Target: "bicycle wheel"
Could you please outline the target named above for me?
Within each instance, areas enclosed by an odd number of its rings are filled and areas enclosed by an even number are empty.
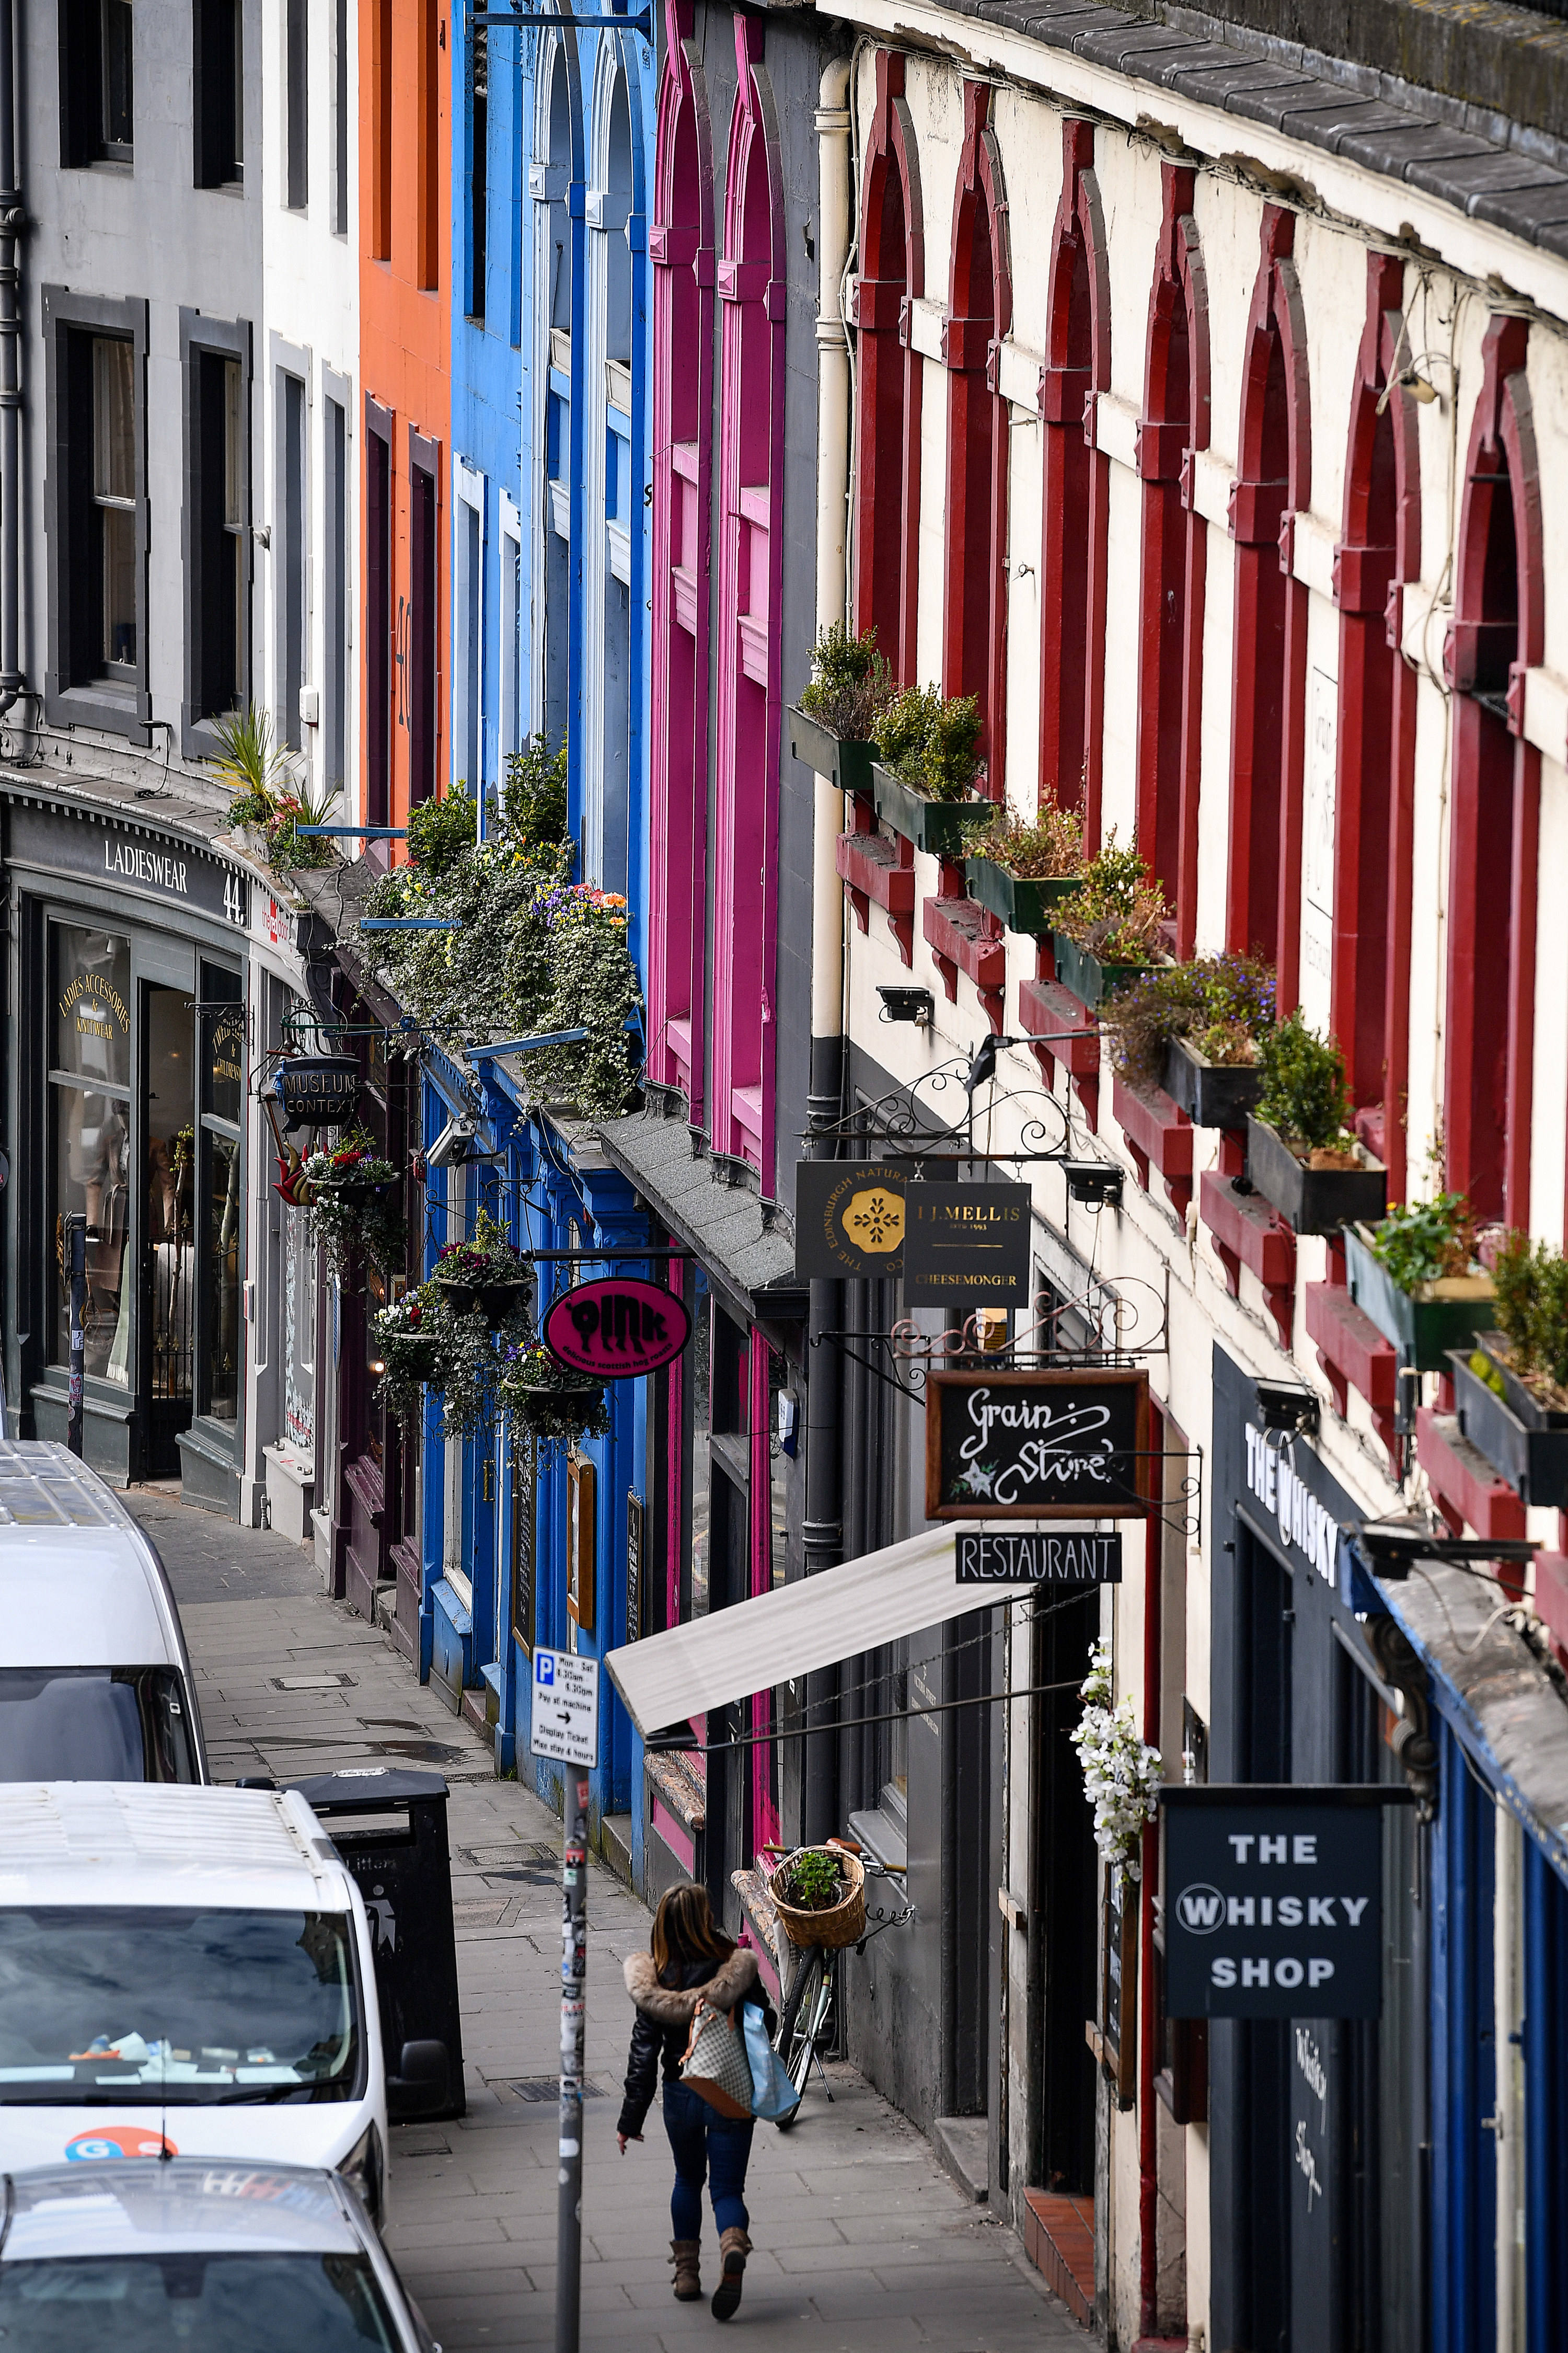
[[[805,1953],[795,1972],[783,2010],[775,2045],[796,2092],[804,2094],[810,2071],[814,2051],[825,2032],[832,2003],[831,1960],[821,1947],[812,1947]],[[780,2131],[791,2129],[801,2113],[798,2103],[788,2116],[776,2120]]]

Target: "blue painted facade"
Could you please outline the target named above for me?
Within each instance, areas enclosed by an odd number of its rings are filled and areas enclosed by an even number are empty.
[[[453,18],[453,249],[451,781],[496,794],[510,754],[536,730],[568,742],[569,810],[583,878],[627,897],[633,953],[642,961],[647,871],[648,269],[646,222],[654,141],[652,48],[634,32],[526,33]],[[569,1468],[563,1449],[538,1448],[531,1493],[513,1430],[504,1425],[458,1447],[439,1439],[437,1407],[427,1406],[423,1460],[424,1603],[420,1669],[493,1735],[498,1769],[521,1772],[559,1806],[560,1767],[532,1759],[528,1746],[531,1642],[602,1654],[626,1639],[628,1498],[646,1500],[647,1383],[614,1384],[612,1432],[580,1450],[593,1474],[595,1601],[592,1626],[568,1624]],[[427,1147],[454,1113],[479,1118],[485,1160],[427,1173],[425,1272],[444,1242],[468,1230],[481,1206],[526,1250],[584,1250],[580,1280],[634,1261],[594,1261],[593,1249],[626,1250],[648,1238],[626,1179],[522,1106],[505,1066],[477,1059],[464,1066],[426,1051],[422,1133]],[[634,1882],[641,1883],[640,1749],[606,1683],[600,1764],[592,1784],[591,1820],[628,1815]],[[540,1311],[572,1271],[541,1261]]]

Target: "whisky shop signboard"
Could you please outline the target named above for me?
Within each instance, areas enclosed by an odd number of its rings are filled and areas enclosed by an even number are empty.
[[[1148,1512],[1148,1376],[1139,1369],[1060,1369],[1026,1372],[964,1370],[932,1374],[927,1381],[926,1513],[932,1519],[1136,1517]]]

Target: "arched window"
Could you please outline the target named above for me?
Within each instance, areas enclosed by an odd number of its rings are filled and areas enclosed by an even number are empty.
[[[1039,396],[1044,421],[1039,786],[1068,807],[1085,807],[1090,841],[1099,840],[1110,459],[1093,447],[1092,418],[1086,429],[1086,406],[1110,387],[1110,305],[1103,216],[1093,162],[1094,126],[1071,116],[1063,121],[1063,184],[1055,228],[1049,282],[1047,363],[1041,372]]]
[[[703,1118],[706,980],[704,965],[713,315],[715,269],[711,151],[706,82],[691,36],[692,0],[669,0],[666,49],[659,88],[654,222],[648,236],[653,276],[653,440],[652,666],[650,707],[649,1070],[655,1081],[682,1089],[693,1121]]]
[[[1522,671],[1542,660],[1542,568],[1540,491],[1529,385],[1524,372],[1528,327],[1520,318],[1493,318],[1483,344],[1483,378],[1469,441],[1455,583],[1455,615],[1445,647],[1445,668],[1454,691],[1445,1119],[1449,1183],[1468,1192],[1477,1216],[1528,1225],[1540,754],[1522,740]]]
[[[717,275],[721,307],[721,519],[714,856],[712,1094],[709,1130],[714,1150],[750,1160],[773,1188],[775,939],[777,902],[781,629],[777,618],[782,559],[785,272],[783,176],[775,110],[763,58],[763,26],[760,17],[736,15],[738,87],[727,156],[724,247]]]
[[[1391,1195],[1400,1198],[1405,1190],[1406,1141],[1402,1113],[1407,1070],[1411,871],[1416,683],[1400,654],[1402,584],[1420,577],[1420,502],[1415,403],[1396,380],[1403,338],[1403,263],[1393,256],[1369,254],[1367,311],[1352,392],[1342,541],[1334,554],[1334,593],[1341,617],[1332,881],[1333,927],[1329,1020],[1346,1055],[1352,1093],[1370,1147],[1389,1167]]]
[[[1137,739],[1137,839],[1175,913],[1177,955],[1193,953],[1196,907],[1204,626],[1207,523],[1192,503],[1190,453],[1207,448],[1211,433],[1207,286],[1193,206],[1196,175],[1185,165],[1162,166],[1163,213],[1149,311],[1142,416],[1138,429],[1138,471],[1142,483]]]
[[[1230,497],[1230,529],[1236,545],[1230,834],[1226,940],[1233,951],[1258,951],[1278,961],[1281,1008],[1294,1006],[1297,985],[1307,589],[1289,573],[1287,518],[1310,505],[1310,413],[1303,313],[1292,252],[1295,216],[1275,206],[1264,206],[1261,260],[1247,327],[1238,446],[1238,475]]]
[[[542,592],[535,628],[541,721],[552,747],[569,733],[574,682],[574,650],[579,638],[575,574],[571,553],[574,492],[582,474],[582,421],[573,397],[574,334],[578,320],[581,200],[574,206],[571,189],[583,179],[578,75],[574,45],[558,36],[542,52],[535,141],[535,328],[534,332],[536,541]],[[569,751],[574,776],[580,770],[580,746],[573,741]]]
[[[879,50],[876,62],[876,106],[867,140],[860,237],[860,272],[854,288],[859,368],[857,462],[859,495],[854,564],[856,627],[876,627],[878,646],[901,684],[915,683],[922,362],[910,342],[910,303],[923,295],[923,222],[918,154],[904,90],[905,61],[901,53]]]
[[[1011,287],[1005,200],[1000,153],[988,123],[989,85],[966,80],[963,85],[964,132],[955,200],[948,318],[942,329],[942,357],[949,373],[947,534],[943,633],[943,691],[978,696],[982,721],[981,751],[987,763],[987,790],[999,800],[1005,790],[1007,497],[1009,452],[1006,403],[996,390],[996,348],[1011,328]]]

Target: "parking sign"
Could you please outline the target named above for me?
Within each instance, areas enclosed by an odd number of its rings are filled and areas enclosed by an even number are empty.
[[[598,1662],[594,1658],[540,1647],[534,1651],[531,1746],[534,1754],[584,1767],[593,1767],[597,1759]]]

